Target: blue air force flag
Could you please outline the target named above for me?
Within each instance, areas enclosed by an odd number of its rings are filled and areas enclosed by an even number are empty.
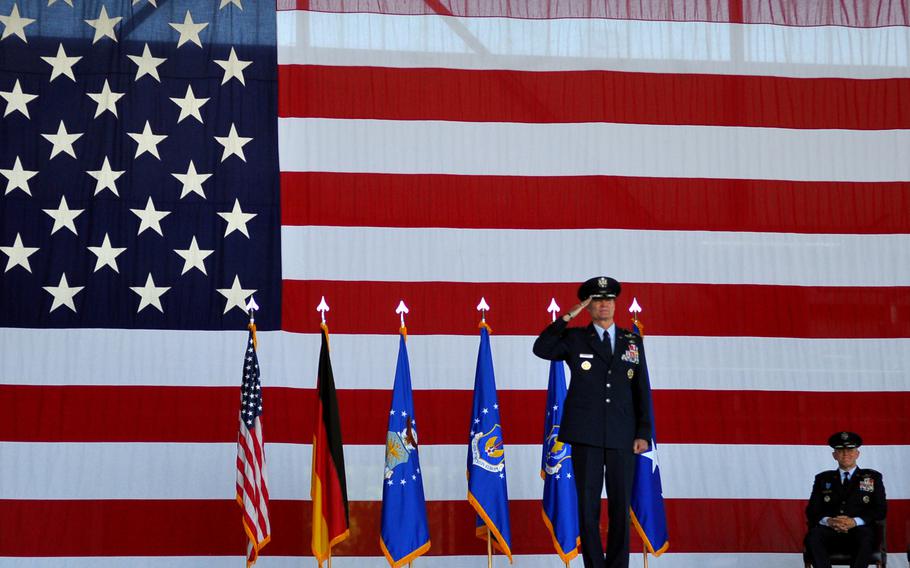
[[[482,323],[477,362],[472,409],[472,416],[467,457],[468,500],[477,512],[476,535],[484,540],[490,535],[494,546],[512,560],[505,454],[488,327]]]
[[[580,544],[577,497],[571,451],[571,445],[560,441],[558,437],[564,402],[567,392],[564,365],[562,361],[551,361],[550,365],[544,436],[541,464],[541,476],[544,481],[542,512],[543,519],[550,533],[556,551],[564,563],[568,563],[579,554],[577,548]]]
[[[648,451],[635,456],[636,463],[631,502],[631,521],[642,539],[645,551],[659,556],[669,548],[668,534],[658,459],[657,455],[656,432],[652,422],[653,437]],[[638,319],[633,319],[633,330],[643,336],[642,327]],[[647,402],[651,407],[652,421],[654,415],[652,399]]]
[[[430,540],[418,450],[417,424],[414,415],[411,380],[405,336],[403,331],[401,335],[388,425],[384,474],[380,545],[389,564],[394,568],[407,564],[430,549]]]

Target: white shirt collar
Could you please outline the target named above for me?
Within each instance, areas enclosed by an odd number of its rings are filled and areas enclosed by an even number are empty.
[[[605,331],[609,333],[611,344],[611,348],[615,349],[616,331],[615,321],[607,329],[603,328],[594,322],[593,325],[601,341],[603,340],[603,335]]]
[[[843,478],[843,476],[845,472],[849,474],[849,478],[852,479],[854,473],[858,466],[854,466],[854,467],[848,470],[845,470],[838,468],[838,473],[840,478]]]

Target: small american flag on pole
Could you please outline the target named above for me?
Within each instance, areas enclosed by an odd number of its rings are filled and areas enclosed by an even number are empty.
[[[256,563],[259,551],[270,541],[270,525],[268,508],[269,494],[267,483],[266,463],[261,421],[262,409],[262,396],[259,365],[256,350],[256,325],[251,321],[249,325],[249,335],[247,348],[245,354],[239,420],[237,467],[237,489],[236,498],[243,511],[242,521],[249,540],[247,551],[247,567]]]

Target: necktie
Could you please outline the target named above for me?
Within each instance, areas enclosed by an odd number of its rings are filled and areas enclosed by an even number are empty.
[[[842,485],[846,486],[848,484],[850,476],[849,474],[850,473],[845,471],[844,473],[843,471]]]
[[[611,341],[609,332],[605,330],[603,334],[602,340],[605,347],[607,351],[610,354],[611,358],[613,354],[612,351]]]

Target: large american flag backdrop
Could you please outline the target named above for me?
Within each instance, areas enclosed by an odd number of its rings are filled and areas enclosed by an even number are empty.
[[[669,2],[468,1],[140,0],[0,0],[0,344],[0,440],[0,567],[242,566],[247,545],[234,495],[238,400],[247,318],[238,306],[256,290],[272,535],[259,566],[309,565],[309,473],[319,335],[317,303],[325,295],[344,437],[352,536],[335,550],[337,566],[384,566],[379,537],[385,431],[396,357],[399,299],[405,302],[432,550],[417,564],[452,567],[484,562],[485,544],[475,538],[464,473],[481,295],[486,299],[506,447],[514,554],[519,567],[558,564],[540,514],[539,460],[548,365],[530,353],[533,338],[547,322],[550,297],[568,309],[579,281],[604,272],[624,282],[619,325],[630,326],[625,309],[635,296],[644,308],[671,550],[652,564],[671,567],[796,565],[804,531],[802,512],[814,473],[833,464],[824,442],[835,429],[854,429],[867,439],[860,464],[883,471],[889,496],[889,546],[906,549],[910,498],[910,18],[906,1],[828,3],[688,0]]]

